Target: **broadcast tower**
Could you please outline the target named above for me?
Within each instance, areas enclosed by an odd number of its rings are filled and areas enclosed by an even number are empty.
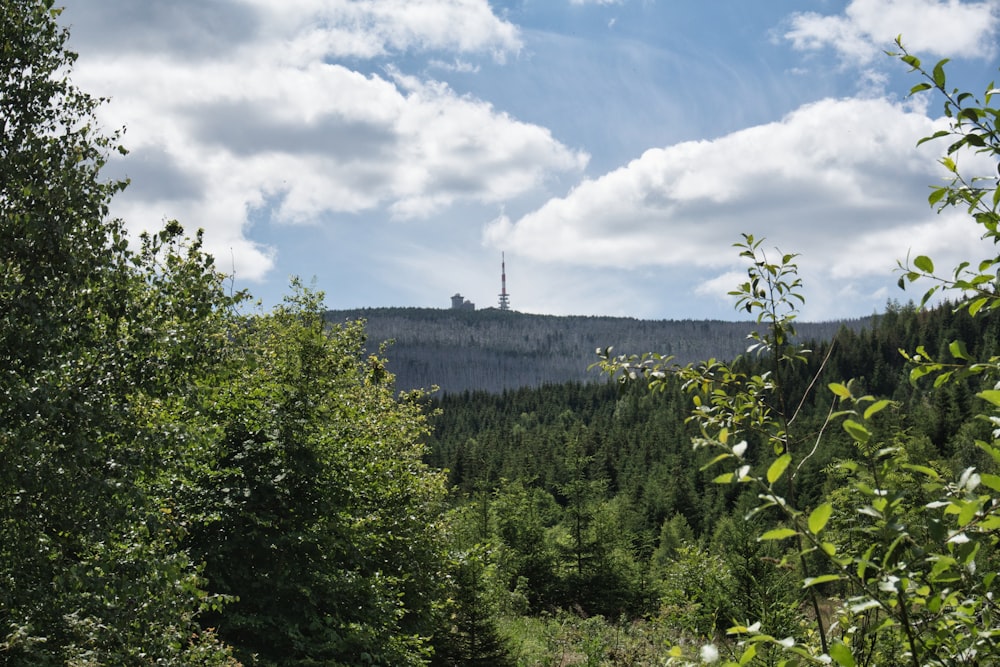
[[[499,295],[499,309],[502,311],[510,311],[509,297],[506,288],[505,259],[503,251],[502,253],[502,264],[501,281],[502,287],[501,292]]]

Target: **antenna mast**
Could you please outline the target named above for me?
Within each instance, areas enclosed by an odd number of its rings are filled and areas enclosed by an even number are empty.
[[[510,311],[509,300],[509,296],[506,289],[505,258],[503,251],[502,253],[502,267],[501,280],[502,288],[499,297],[499,309],[502,311]]]

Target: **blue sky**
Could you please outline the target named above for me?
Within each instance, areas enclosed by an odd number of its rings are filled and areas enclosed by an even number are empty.
[[[744,274],[732,245],[744,231],[767,239],[765,247],[798,253],[806,297],[803,320],[858,317],[882,310],[887,300],[917,297],[896,289],[895,265],[908,254],[931,254],[941,267],[990,254],[964,215],[932,212],[925,201],[929,186],[942,181],[941,145],[915,143],[942,126],[939,100],[905,95],[917,79],[884,53],[897,35],[928,64],[947,56],[954,84],[981,94],[998,73],[998,1],[874,0],[829,1],[505,0],[64,0],[72,47],[81,54],[73,77],[86,91],[111,98],[99,113],[106,129],[124,127],[129,156],[111,162],[108,174],[126,174],[133,183],[112,208],[136,232],[175,218],[191,230],[201,227],[220,266],[267,305],[280,301],[293,274],[316,283],[331,308],[394,306],[447,307],[456,291],[481,307],[496,305],[503,251],[512,308],[532,313],[629,316],[653,319],[739,319],[727,294]],[[961,164],[971,172],[995,174],[995,165],[969,155]]]

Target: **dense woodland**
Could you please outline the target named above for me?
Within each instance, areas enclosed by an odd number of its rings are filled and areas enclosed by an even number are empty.
[[[97,100],[70,80],[74,60],[51,0],[8,0],[0,18],[0,664],[33,666],[168,665],[639,665],[723,662],[732,665],[992,665],[1000,659],[1000,613],[995,604],[1000,570],[999,259],[990,245],[987,258],[941,273],[927,255],[902,264],[899,284],[924,286],[919,306],[893,303],[868,325],[810,343],[795,320],[802,293],[793,254],[774,254],[748,233],[738,245],[749,278],[735,289],[735,305],[756,321],[747,353],[686,364],[659,355],[593,355],[606,381],[561,383],[496,392],[401,392],[375,336],[359,321],[328,322],[321,296],[293,281],[284,304],[265,312],[233,292],[196,234],[171,221],[130,244],[123,221],[109,217],[109,201],[128,184],[101,178],[101,169],[120,138],[96,130]],[[967,148],[1000,155],[999,112],[973,95],[948,91],[943,62],[926,69],[900,46],[899,58],[921,77],[913,92],[936,89],[953,119],[948,155]],[[930,204],[966,208],[986,240],[1000,241],[996,175],[968,181],[946,157],[955,180],[931,190]],[[955,300],[927,308],[938,289]]]
[[[592,368],[595,349],[613,346],[618,353],[637,354],[653,350],[674,356],[680,364],[714,357],[731,359],[745,350],[747,336],[754,327],[751,321],[640,320],[633,318],[535,315],[491,308],[477,311],[419,308],[373,308],[331,311],[325,315],[332,324],[363,320],[371,349],[386,342],[387,369],[395,375],[397,387],[404,390],[437,388],[442,393],[483,390],[493,392],[573,381],[600,381],[600,372]],[[843,325],[858,330],[869,318],[840,322],[801,323],[798,334],[805,339],[829,340]]]
[[[712,455],[691,449],[698,428],[688,422],[693,403],[676,378],[663,391],[651,392],[639,385],[569,383],[504,392],[469,392],[436,398],[428,463],[446,469],[457,494],[477,508],[481,540],[504,546],[516,562],[542,559],[542,570],[515,570],[510,576],[524,577],[535,609],[572,608],[608,616],[657,613],[662,603],[661,577],[657,575],[680,539],[727,563],[733,554],[725,531],[743,525],[746,499],[739,488],[713,484],[714,472],[700,470]],[[795,377],[786,377],[788,397],[802,396],[818,374],[820,386],[854,377],[860,391],[891,398],[898,403],[880,427],[905,434],[913,459],[958,472],[971,465],[992,467],[972,442],[989,434],[989,424],[975,418],[976,381],[955,382],[946,392],[928,392],[909,383],[909,367],[900,351],[921,345],[946,352],[950,340],[965,340],[971,353],[997,350],[1000,319],[973,318],[947,304],[921,312],[912,305],[889,304],[886,313],[858,333],[844,326],[832,342],[816,343]],[[811,506],[839,483],[830,464],[854,456],[854,443],[843,430],[830,430],[816,454],[801,468],[800,501]],[[809,392],[798,418],[803,439],[812,442],[825,421],[834,396],[827,391]],[[738,607],[712,611],[722,625],[748,614]],[[750,374],[759,373],[765,361],[745,355],[735,365]]]

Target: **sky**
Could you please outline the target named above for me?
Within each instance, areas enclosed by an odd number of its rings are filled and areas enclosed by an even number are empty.
[[[546,314],[626,316],[647,319],[742,319],[728,293],[747,276],[734,244],[746,233],[762,239],[770,257],[795,252],[806,301],[799,318],[814,321],[866,316],[922,294],[896,288],[898,260],[927,253],[943,268],[992,255],[962,211],[935,212],[926,202],[931,186],[944,183],[943,142],[916,143],[945,125],[940,99],[908,91],[921,79],[886,53],[896,36],[928,65],[948,57],[949,84],[981,95],[998,75],[1000,0],[716,0],[143,0],[63,0],[71,48],[80,54],[72,78],[84,91],[110,99],[98,112],[105,131],[123,127],[128,156],[111,159],[105,174],[132,180],[111,208],[136,233],[175,218],[190,232],[201,227],[219,268],[268,307],[287,295],[292,275],[325,292],[327,307],[338,309],[391,306],[447,308],[457,292],[480,308],[497,306],[504,256],[510,305],[517,311]],[[996,164],[972,154],[959,162],[966,172],[996,175]]]

